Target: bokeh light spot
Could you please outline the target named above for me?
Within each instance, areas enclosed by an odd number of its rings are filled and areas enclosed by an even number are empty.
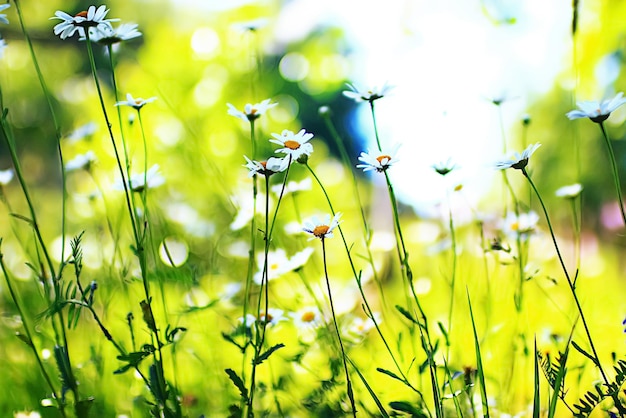
[[[187,261],[189,254],[188,246],[184,240],[172,237],[166,237],[159,246],[159,254],[162,262],[169,266],[176,267],[180,267]]]
[[[287,80],[295,82],[303,80],[309,74],[309,60],[303,55],[295,52],[286,54],[281,60],[279,64],[279,70],[282,77]]]
[[[210,58],[218,52],[219,52],[220,40],[216,32],[210,28],[204,27],[196,30],[194,32],[191,39],[191,46],[194,52],[201,58],[206,59]]]

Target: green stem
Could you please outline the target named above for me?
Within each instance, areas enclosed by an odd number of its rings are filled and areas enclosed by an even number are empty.
[[[18,313],[23,324],[24,330],[28,339],[27,345],[30,347],[37,361],[38,366],[51,392],[54,399],[57,403],[58,409],[62,416],[62,417],[66,417],[65,410],[64,411],[65,406],[58,394],[50,377],[46,370],[38,351],[34,344],[34,342],[28,321],[20,304],[18,296],[14,289],[8,273],[8,271],[4,263],[4,256],[2,252],[0,252],[0,267],[2,270],[12,299],[18,311]],[[0,239],[0,244],[2,243],[2,239]]]
[[[352,272],[359,289],[363,302],[364,309],[367,316],[371,319],[397,370],[403,378],[403,382],[414,391],[418,392],[410,383],[402,368],[401,368],[392,351],[387,341],[382,332],[364,292],[361,283],[361,273],[357,272],[349,247],[340,224],[336,227],[341,237]],[[310,166],[306,164],[307,168],[318,184],[324,195],[333,216],[336,214],[329,196],[325,188],[316,174]]]
[[[63,245],[61,247],[61,263],[59,271],[60,278],[65,261],[66,217],[67,189],[66,178],[63,155],[61,147],[61,131],[57,116],[52,103],[52,98],[44,78],[35,53],[33,44],[29,34],[26,29],[19,0],[14,0],[21,28],[28,45],[30,54],[42,89],[51,114],[54,126],[58,153],[61,170],[62,182],[62,207],[61,230],[61,236]]]
[[[382,152],[382,149],[380,141],[379,136],[376,119],[374,107],[374,100],[370,101],[369,100],[372,117],[375,136],[378,148],[378,150]]]
[[[324,236],[321,239],[323,258],[324,273],[326,281],[328,294],[334,326],[341,350],[347,386],[347,392],[351,405],[353,417],[356,417],[356,408],[351,380],[350,379],[346,359],[346,355],[336,317],[328,273],[327,268],[325,241]]]
[[[624,203],[623,201],[617,165],[612,145],[609,138],[605,128],[603,122],[600,122],[599,125],[601,129],[609,154],[613,177],[614,182],[617,194],[618,203],[624,224],[626,226],[626,213],[624,209]]]
[[[361,217],[363,227],[365,248],[367,253],[367,259],[372,270],[374,280],[377,284],[382,301],[384,305],[386,304],[383,290],[383,286],[380,280],[370,247],[372,236],[371,230],[369,229],[365,213],[364,206],[361,200],[356,177],[353,166],[346,148],[344,142],[339,135],[330,117],[330,112],[322,112],[322,117],[334,140],[340,153],[345,166],[350,168],[349,171],[351,175],[352,185],[356,201],[358,205]]]
[[[534,183],[528,174],[525,168],[521,168],[522,172],[528,181],[538,199],[543,210],[553,243],[561,266],[566,278],[571,291],[579,313],[592,351],[596,362],[604,381],[607,386],[609,385],[609,381],[603,369],[589,330],[576,290],[565,265],[563,258],[559,249],[555,234],[545,205]]]

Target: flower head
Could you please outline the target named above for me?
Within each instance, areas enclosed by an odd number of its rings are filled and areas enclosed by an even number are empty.
[[[159,170],[160,168],[158,164],[155,164],[144,173],[131,175],[129,181],[127,181],[127,187],[134,192],[142,192],[146,188],[155,188],[164,184],[165,178],[160,174]],[[112,187],[117,190],[124,190],[123,184],[119,181]]]
[[[284,274],[298,269],[304,265],[308,260],[313,252],[312,248],[308,247],[298,253],[294,254],[292,258],[287,257],[285,250],[281,249],[277,249],[276,251],[269,251],[267,257],[267,279],[272,280],[277,278]],[[258,284],[262,284],[264,260],[265,254],[261,253],[257,257],[257,262],[260,267],[261,265],[261,270],[256,273],[253,280]]]
[[[276,308],[270,308],[265,312],[261,312],[258,318],[258,322],[264,322],[268,325],[276,325],[280,322],[288,320],[287,319],[284,314],[283,310]]]
[[[121,23],[118,27],[114,28],[108,26],[104,26],[92,28],[89,28],[89,37],[91,41],[104,45],[111,45],[136,38],[142,36],[141,32],[137,30],[138,24],[132,23]],[[78,40],[86,40],[86,37],[82,37]]]
[[[273,174],[284,171],[288,167],[289,163],[289,157],[279,158],[275,157],[271,157],[266,161],[262,161],[262,162],[251,160],[246,156],[244,156],[247,162],[244,166],[249,169],[248,177],[252,177],[257,174],[260,174],[268,177]]]
[[[0,14],[0,23],[9,24],[9,22],[5,14]],[[1,5],[0,6],[0,11],[4,11],[6,9],[10,7],[10,4],[3,4]]]
[[[91,151],[86,152],[88,153],[78,155],[73,159],[69,161],[65,164],[65,168],[66,172],[76,171],[82,169],[89,170],[92,164],[97,160],[95,154]]]
[[[399,161],[396,156],[399,148],[399,144],[392,149],[387,151],[383,150],[383,151],[372,152],[368,150],[368,153],[362,152],[357,159],[363,163],[356,165],[356,168],[361,168],[365,172],[375,170],[378,172],[384,172],[392,165]]]
[[[310,221],[306,222],[304,226],[303,231],[308,233],[312,235],[311,240],[317,238],[322,240],[333,237],[333,230],[339,225],[342,214],[339,212],[337,212],[331,221],[330,215],[326,215],[324,221],[320,221],[317,217],[313,217]]]
[[[293,319],[295,325],[299,328],[315,328],[322,324],[324,320],[323,316],[319,309],[316,307],[309,306],[311,307],[305,307],[300,309],[296,312],[292,312],[289,316]]]
[[[621,92],[611,99],[606,99],[600,102],[596,101],[585,101],[577,102],[578,109],[570,111],[566,115],[571,120],[582,118],[589,118],[592,122],[600,123],[607,119],[613,111],[626,102],[626,98],[623,98],[623,93]]]
[[[560,197],[567,199],[573,199],[579,196],[583,189],[582,185],[576,182],[575,184],[564,186],[555,191],[555,196]]]
[[[299,160],[301,156],[305,155],[308,156],[313,152],[313,146],[308,141],[315,136],[311,133],[308,133],[303,129],[296,134],[288,130],[284,130],[280,135],[275,133],[271,135],[275,138],[268,140],[283,147],[274,151],[277,153],[283,153],[286,155],[291,155],[293,160]]]
[[[0,187],[3,186],[7,185],[13,178],[14,177],[14,173],[13,169],[10,168],[6,170],[0,170]]]
[[[349,90],[343,91],[343,95],[358,102],[369,102],[371,103],[376,100],[384,97],[393,87],[385,84],[380,89],[376,87],[366,90],[359,90],[354,84],[347,83],[346,85],[351,89]]]
[[[243,113],[240,111],[231,104],[227,103],[229,109],[228,114],[236,117],[241,119],[245,121],[253,121],[257,119],[265,113],[269,109],[277,105],[277,103],[271,103],[271,99],[265,99],[261,103],[251,104],[245,104]]]
[[[495,163],[495,168],[504,170],[505,169],[511,168],[523,170],[528,165],[528,161],[530,157],[538,147],[542,145],[539,143],[529,145],[521,154],[514,152],[514,158],[509,160],[503,160]]]
[[[538,213],[531,211],[530,212],[517,215],[513,212],[509,212],[504,220],[502,228],[503,232],[508,236],[512,238],[516,237],[519,234],[523,239],[535,230],[539,219]]]
[[[451,159],[449,159],[445,162],[440,162],[436,164],[435,163],[432,167],[436,172],[442,176],[444,176],[448,174],[454,170],[456,168],[457,168],[456,164],[452,163]]]
[[[98,28],[108,28],[112,30],[111,22],[120,20],[118,19],[104,19],[109,11],[104,4],[96,9],[96,6],[91,5],[87,11],[83,11],[74,16],[72,16],[62,11],[55,12],[55,16],[49,19],[59,19],[63,21],[54,27],[54,34],[60,36],[61,39],[65,39],[74,35],[74,33],[78,32],[80,37],[85,37],[85,28],[89,28],[93,27]]]
[[[284,194],[293,193],[297,193],[303,191],[311,190],[312,186],[312,181],[310,177],[306,177],[306,178],[299,182],[295,181],[289,181],[285,186],[283,192],[283,184],[276,184],[271,187],[271,191],[280,196],[281,190]]]
[[[78,141],[83,138],[88,137],[94,134],[98,130],[98,125],[94,122],[90,122],[77,128],[68,135],[67,138],[70,142],[74,142]]]
[[[137,110],[139,110],[146,104],[154,101],[158,99],[155,97],[151,97],[147,99],[139,98],[133,98],[133,96],[129,93],[127,93],[127,100],[125,101],[121,101],[116,103],[115,106],[122,106],[120,105],[129,106],[134,108]]]

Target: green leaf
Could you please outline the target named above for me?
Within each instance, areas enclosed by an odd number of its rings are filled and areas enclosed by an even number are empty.
[[[268,358],[272,354],[277,350],[283,347],[285,347],[285,345],[281,343],[280,343],[271,347],[257,358],[255,361],[255,364],[260,364]]]
[[[225,371],[233,383],[238,389],[240,393],[240,395],[244,402],[248,403],[248,393],[247,389],[244,384],[244,383],[234,370],[227,368],[229,369],[225,369]]]
[[[428,415],[408,402],[402,401],[394,401],[389,403],[389,406],[394,410],[411,414],[411,418],[428,418]]]
[[[396,305],[395,308],[406,318],[410,321],[418,325],[419,325],[419,322],[404,308],[398,305]]]

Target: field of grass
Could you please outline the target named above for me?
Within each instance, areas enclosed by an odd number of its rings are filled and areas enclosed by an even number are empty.
[[[275,14],[281,2],[225,8],[200,25],[192,11],[165,2],[143,14],[141,2],[112,2],[105,6],[52,1],[43,6],[17,0],[0,7],[0,109],[0,313],[0,415],[15,417],[416,417],[553,417],[626,416],[625,291],[623,177],[626,170],[622,123],[625,100],[619,92],[604,100],[567,105],[573,96],[558,91],[535,106],[539,126],[524,117],[514,130],[502,125],[502,158],[488,163],[490,191],[478,198],[464,187],[462,165],[452,160],[431,163],[443,197],[426,210],[409,205],[395,192],[397,182],[413,182],[417,194],[423,179],[394,177],[394,168],[413,164],[411,155],[376,129],[388,95],[402,86],[354,87],[346,71],[326,71],[317,65],[341,54],[341,31],[331,29],[290,48],[309,58],[311,68],[305,89],[279,74],[281,54],[267,48],[271,36],[260,16]],[[350,112],[363,106],[371,116],[361,128],[368,145],[361,144],[347,127]],[[561,134],[575,138],[565,147],[556,142]],[[494,114],[506,104],[493,99]]]

